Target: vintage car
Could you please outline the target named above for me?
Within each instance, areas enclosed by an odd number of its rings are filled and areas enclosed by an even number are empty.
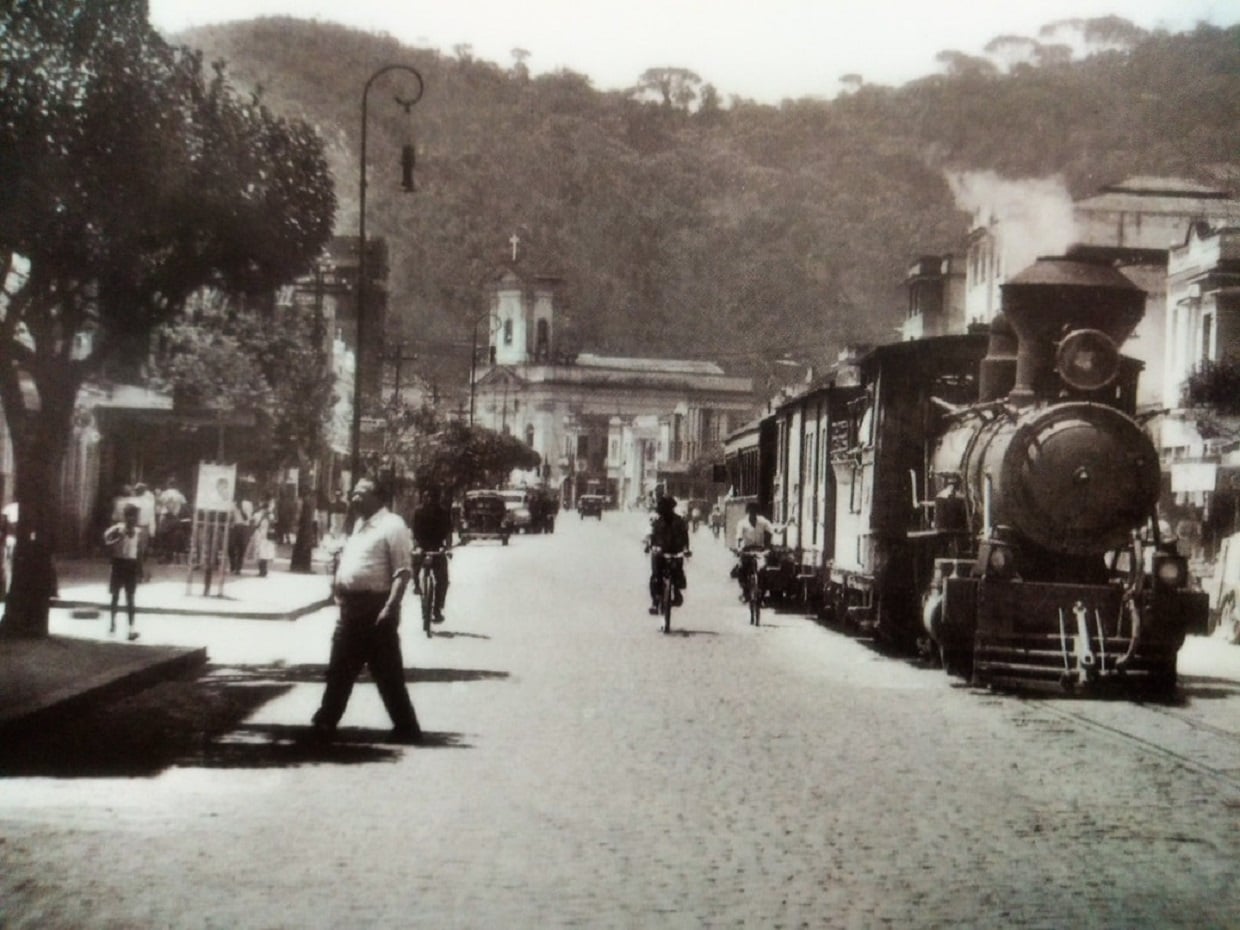
[[[586,494],[581,496],[578,500],[577,510],[579,514],[579,518],[583,520],[587,516],[592,516],[601,520],[602,514],[606,500],[605,496]]]
[[[506,546],[513,529],[506,501],[498,492],[486,490],[467,491],[461,504],[458,528],[459,543],[464,544],[475,539],[499,539]]]
[[[508,518],[512,532],[520,532],[527,533],[531,531],[533,520],[530,504],[530,491],[522,488],[503,489],[496,492],[503,500],[508,513]]]

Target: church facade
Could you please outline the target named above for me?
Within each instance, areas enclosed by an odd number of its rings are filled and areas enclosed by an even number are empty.
[[[629,505],[645,499],[672,475],[684,474],[726,434],[751,416],[756,405],[751,378],[728,376],[717,364],[706,361],[602,356],[588,353],[568,355],[558,350],[555,328],[557,279],[552,276],[522,273],[515,264],[500,269],[489,284],[490,340],[485,365],[478,371],[473,388],[475,423],[521,438],[542,456],[541,474],[526,478],[560,490],[562,505],[571,507],[582,493],[605,493],[615,506]]]

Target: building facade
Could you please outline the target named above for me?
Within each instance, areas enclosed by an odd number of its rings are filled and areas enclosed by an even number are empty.
[[[1240,397],[1218,397],[1218,387],[1195,399],[1187,390],[1193,378],[1214,365],[1240,365],[1240,226],[1214,228],[1205,222],[1193,225],[1182,244],[1170,250],[1166,282],[1166,359],[1163,402],[1168,411],[1160,420],[1161,453],[1169,482],[1167,514],[1192,553],[1206,559],[1212,558],[1221,539],[1240,530]],[[1219,385],[1224,392],[1229,390],[1225,381]]]
[[[475,422],[523,440],[542,456],[541,473],[526,478],[560,490],[564,505],[571,506],[581,493],[606,493],[615,505],[630,505],[651,494],[668,473],[678,473],[717,444],[730,429],[747,419],[754,407],[752,380],[726,375],[718,365],[703,361],[616,357],[584,353],[569,355],[558,350],[555,328],[558,279],[551,275],[525,274],[514,264],[500,269],[489,284],[490,343],[485,364],[477,372],[473,391]]]

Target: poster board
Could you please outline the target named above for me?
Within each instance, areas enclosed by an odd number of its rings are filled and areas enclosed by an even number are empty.
[[[215,596],[222,597],[226,574],[227,542],[233,516],[237,474],[236,465],[201,462],[198,466],[189,551],[187,561],[187,579],[186,594],[190,593],[196,571],[201,570],[203,577],[203,596],[211,595],[213,582],[216,586]]]
[[[220,512],[231,512],[234,504],[237,476],[237,468],[235,464],[228,465],[202,462],[198,466],[198,470],[194,503],[195,511]]]

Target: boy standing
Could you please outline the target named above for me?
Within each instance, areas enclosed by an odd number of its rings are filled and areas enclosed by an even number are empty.
[[[128,641],[135,641],[139,635],[135,629],[135,593],[145,547],[142,530],[138,526],[139,508],[136,504],[130,503],[123,506],[123,522],[112,525],[104,532],[104,542],[108,549],[111,560],[110,590],[111,598],[111,614],[110,633],[116,633],[116,619],[120,590],[124,590],[126,594],[128,615]]]

